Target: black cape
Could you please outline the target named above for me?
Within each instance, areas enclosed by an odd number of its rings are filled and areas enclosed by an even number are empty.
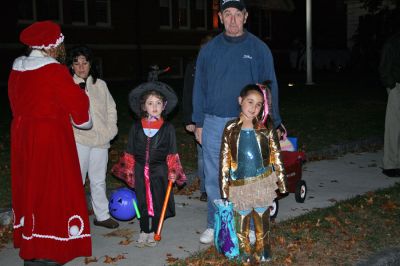
[[[146,161],[146,151],[149,147],[149,161],[150,183],[154,212],[154,216],[158,218],[161,216],[161,212],[168,184],[168,168],[166,160],[168,155],[177,153],[175,129],[169,122],[165,121],[159,130],[154,136],[150,138],[145,135],[140,121],[135,121],[131,129],[129,134],[127,152],[135,156],[136,163],[134,171],[135,175],[135,190],[137,198],[139,211],[143,215],[148,215],[148,207],[146,203],[146,197],[144,175],[144,169]],[[171,192],[165,215],[166,218],[175,216],[175,206],[173,192]]]

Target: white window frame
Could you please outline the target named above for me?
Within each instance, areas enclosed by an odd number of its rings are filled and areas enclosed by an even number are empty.
[[[190,13],[191,8],[190,3],[192,1],[188,0],[178,0],[178,12],[180,8],[180,1],[185,1],[187,6],[186,7],[187,24],[187,25],[182,26],[179,22],[178,28],[181,29],[190,29],[191,25],[191,17]]]
[[[107,22],[103,23],[105,22],[97,22],[96,20],[96,26],[103,27],[110,27],[111,25],[111,0],[102,0],[108,2],[106,3],[107,5]]]
[[[160,29],[172,29],[172,0],[168,0],[169,6],[169,25],[160,25]],[[159,3],[160,5],[160,2]],[[160,6],[161,8],[161,5]]]
[[[204,3],[204,27],[200,27],[196,26],[195,30],[204,30],[208,28],[207,25],[208,27],[207,20],[207,13],[208,15],[207,6],[207,1],[205,0],[195,0],[195,2],[198,1],[203,1]],[[194,6],[194,10],[196,7],[196,6]],[[194,4],[196,5],[196,3]]]
[[[32,16],[33,16],[32,20],[23,19],[19,19],[18,17],[18,23],[24,24],[27,23],[32,23],[36,21],[38,21],[37,14],[37,8],[36,1],[38,0],[31,0],[32,2]],[[64,23],[63,22],[63,0],[52,0],[54,1],[58,1],[58,5],[59,7],[58,12],[59,20],[56,20],[54,21],[60,24]]]
[[[84,3],[84,20],[83,22],[77,21],[72,21],[71,19],[71,24],[75,26],[87,26],[88,24],[88,0],[82,0]]]

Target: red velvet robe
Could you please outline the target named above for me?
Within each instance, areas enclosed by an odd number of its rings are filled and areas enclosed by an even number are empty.
[[[85,197],[71,122],[71,118],[75,124],[82,125],[88,122],[89,118],[88,112],[89,104],[87,96],[73,81],[66,67],[58,63],[50,57],[43,57],[39,52],[34,50],[29,57],[20,57],[15,60],[9,79],[8,89],[13,118],[11,129],[11,166],[12,188],[12,205],[14,217],[14,246],[20,249],[20,255],[24,260],[37,259],[48,259],[63,263],[79,256],[91,256],[91,245],[90,228]]]

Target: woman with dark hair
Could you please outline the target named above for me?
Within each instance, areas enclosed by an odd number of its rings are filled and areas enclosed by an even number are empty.
[[[97,72],[94,65],[92,51],[86,46],[79,46],[71,49],[69,58],[71,72],[75,83],[85,90],[89,97],[90,103],[90,111],[93,121],[93,127],[89,130],[81,130],[74,127],[74,131],[83,183],[85,183],[87,173],[90,181],[91,200],[93,209],[95,216],[94,224],[108,228],[116,228],[120,225],[110,217],[108,206],[108,200],[106,196],[106,174],[108,159],[108,149],[110,146],[110,141],[117,135],[117,113],[115,103],[104,81],[98,78]]]

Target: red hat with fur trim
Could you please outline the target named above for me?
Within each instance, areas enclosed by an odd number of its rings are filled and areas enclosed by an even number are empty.
[[[20,37],[20,41],[25,44],[35,49],[47,49],[56,47],[60,45],[64,41],[64,37],[62,33],[59,25],[51,21],[43,21],[39,22],[36,22],[26,28],[21,32]]]

